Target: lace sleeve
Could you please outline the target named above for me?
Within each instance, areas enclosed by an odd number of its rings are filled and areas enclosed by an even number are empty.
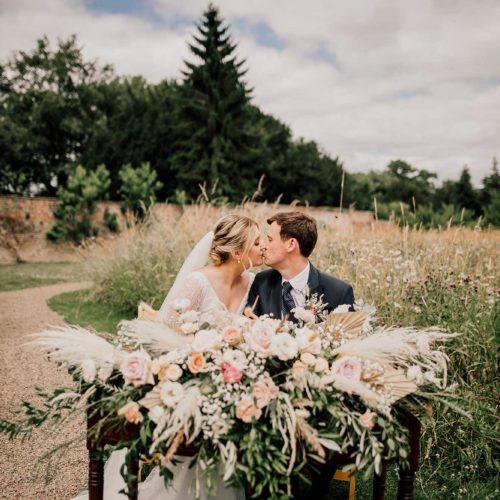
[[[186,299],[190,302],[186,310],[192,310],[199,311],[202,303],[204,290],[203,282],[197,272],[192,272],[187,277],[179,292],[173,299],[173,300],[163,305],[158,314],[158,320],[164,322],[175,321],[178,315],[172,306],[173,303]]]

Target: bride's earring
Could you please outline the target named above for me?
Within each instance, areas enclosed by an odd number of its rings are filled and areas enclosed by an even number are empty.
[[[237,260],[238,264],[241,264],[241,260],[239,257]]]

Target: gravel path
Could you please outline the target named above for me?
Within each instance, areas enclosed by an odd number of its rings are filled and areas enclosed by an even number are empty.
[[[57,370],[56,366],[45,359],[35,347],[22,345],[27,339],[27,334],[43,330],[46,326],[61,324],[63,319],[48,307],[46,301],[54,295],[87,287],[91,283],[65,283],[43,287],[0,293],[0,417],[10,419],[12,409],[17,408],[22,400],[35,401],[34,387],[39,386],[49,390],[72,381],[64,371]],[[55,435],[49,433],[47,428],[38,429],[33,433],[32,438],[24,443],[17,441],[9,441],[6,435],[0,434],[0,498],[5,499],[49,499],[59,500],[72,498],[85,487],[87,471],[87,458],[84,436],[84,424],[83,420],[63,429]],[[34,465],[37,459],[56,445],[78,436],[77,441],[68,448],[62,461],[51,468],[56,472],[54,479],[46,487],[44,483],[44,464],[40,469],[39,477],[34,476]]]

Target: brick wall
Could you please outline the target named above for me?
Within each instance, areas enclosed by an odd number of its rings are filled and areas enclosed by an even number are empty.
[[[38,197],[0,196],[0,218],[7,217],[15,219],[21,222],[29,220],[37,229],[49,230],[55,220],[51,209],[57,202],[56,198]],[[307,209],[319,221],[330,225],[369,225],[373,220],[372,212],[352,211],[341,211],[337,209],[317,207],[311,207]],[[93,217],[96,222],[101,225],[105,209],[116,214],[120,223],[124,223],[125,219],[120,210],[119,202],[100,202]],[[159,203],[155,206],[155,211],[166,218],[172,218],[182,210],[178,205]],[[287,209],[289,206],[280,206],[276,209]],[[305,207],[299,207],[302,211]],[[213,208],[214,212],[219,209]]]

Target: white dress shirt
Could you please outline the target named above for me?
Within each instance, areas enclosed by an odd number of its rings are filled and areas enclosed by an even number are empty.
[[[282,285],[285,281],[289,281],[292,288],[291,294],[294,300],[296,306],[303,307],[305,303],[305,293],[308,281],[310,269],[310,264],[308,261],[306,267],[298,274],[292,278],[288,280],[282,279]]]

